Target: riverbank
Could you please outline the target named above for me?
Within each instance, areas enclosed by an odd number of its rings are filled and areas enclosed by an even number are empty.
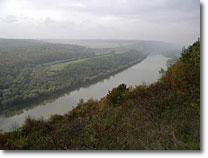
[[[113,71],[100,74],[93,76],[89,79],[84,81],[78,82],[80,83],[73,86],[68,87],[64,87],[53,92],[46,94],[42,94],[38,97],[22,103],[17,106],[14,106],[4,111],[2,111],[1,110],[0,115],[3,115],[7,117],[11,117],[11,116],[20,114],[24,111],[23,110],[27,109],[27,110],[39,105],[45,102],[53,100],[62,96],[65,94],[78,89],[82,87],[87,87],[99,81],[101,81],[110,77],[111,76],[116,74],[144,60],[147,56],[144,56],[144,57],[129,63],[125,65],[123,65]]]

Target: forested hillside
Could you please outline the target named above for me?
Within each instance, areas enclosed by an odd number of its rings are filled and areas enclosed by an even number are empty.
[[[28,40],[0,39],[0,110],[0,114],[12,114],[21,111],[23,108],[33,106],[34,104],[38,104],[42,101],[50,97],[54,98],[63,93],[103,79],[134,64],[143,60],[147,56],[137,50],[129,49],[93,49],[75,45],[65,44],[53,44],[35,40]]]
[[[122,84],[108,93],[107,96],[99,101],[91,100],[84,102],[81,100],[78,106],[66,115],[62,116],[56,115],[52,117],[48,121],[27,119],[24,126],[13,132],[2,134],[0,136],[0,148],[3,149],[118,149],[182,149],[192,150],[200,149],[200,41],[198,41],[182,52],[181,58],[165,72],[163,72],[161,79],[157,82],[149,86],[141,85],[134,88]]]

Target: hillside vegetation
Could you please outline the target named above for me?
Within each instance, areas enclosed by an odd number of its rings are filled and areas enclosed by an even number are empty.
[[[67,91],[70,91],[103,79],[136,63],[141,61],[147,56],[140,52],[132,49],[92,49],[80,46],[68,44],[53,44],[35,40],[22,40],[0,39],[0,110],[0,114],[9,115],[15,114],[17,112],[21,112],[22,109],[37,105],[43,101],[48,99],[57,97]]]
[[[0,148],[3,149],[102,149],[132,149],[130,150],[139,149],[155,149],[181,149],[196,150],[200,149],[200,40],[187,49],[183,51],[181,58],[165,72],[163,72],[161,79],[157,82],[149,86],[142,85],[134,88],[122,84],[108,93],[106,97],[98,101],[91,99],[86,102],[80,101],[77,107],[67,114],[63,116],[57,115],[51,117],[49,121],[39,120],[35,120],[28,118],[22,128],[17,129],[13,132],[5,133],[0,135]]]

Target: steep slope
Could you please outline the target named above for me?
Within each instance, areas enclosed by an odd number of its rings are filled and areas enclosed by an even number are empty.
[[[186,150],[200,149],[200,41],[198,41],[183,52],[181,57],[177,63],[172,66],[165,72],[161,71],[162,75],[161,79],[156,83],[149,86],[142,85],[135,88],[128,88],[123,84],[114,89],[104,98],[99,101],[90,100],[85,103],[81,100],[79,104],[74,110],[63,116],[53,116],[49,121],[39,120],[36,121],[28,118],[22,128],[17,129],[13,132],[0,135],[0,148],[3,149],[133,149],[188,149]]]

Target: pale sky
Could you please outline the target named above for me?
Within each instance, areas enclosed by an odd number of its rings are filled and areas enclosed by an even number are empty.
[[[82,39],[127,39],[150,40],[155,40],[179,43],[184,44],[192,43],[194,41],[200,36],[200,0],[0,0],[0,38],[49,38]]]

